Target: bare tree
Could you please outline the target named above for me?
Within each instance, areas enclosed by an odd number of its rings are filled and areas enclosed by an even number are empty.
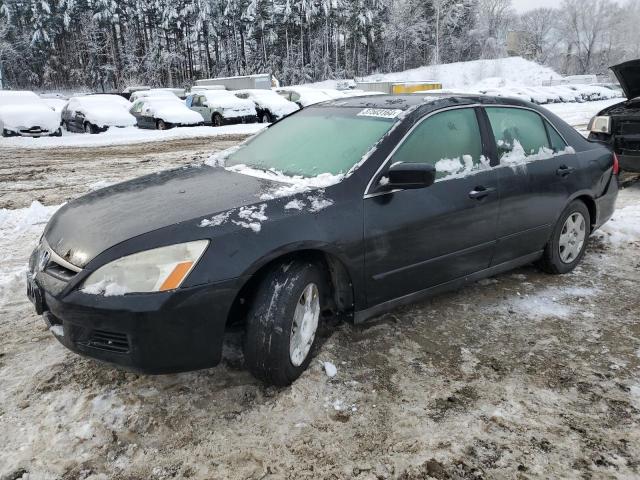
[[[605,47],[610,29],[612,3],[606,0],[564,0],[561,11],[560,20],[560,29],[564,32],[566,41],[566,71],[572,71],[578,74],[593,73],[594,61],[598,51]]]

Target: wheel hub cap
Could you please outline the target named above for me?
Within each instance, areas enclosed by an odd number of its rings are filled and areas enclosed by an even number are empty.
[[[561,261],[568,264],[574,262],[582,250],[586,237],[586,221],[584,216],[580,212],[575,212],[568,217],[563,227],[559,240],[559,253]]]
[[[310,283],[304,289],[296,305],[290,337],[290,359],[292,364],[297,367],[303,363],[309,353],[314,340],[319,320],[320,312],[320,306],[318,288],[314,283]]]

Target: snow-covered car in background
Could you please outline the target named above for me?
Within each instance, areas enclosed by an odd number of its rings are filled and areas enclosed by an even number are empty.
[[[253,100],[259,118],[262,123],[270,123],[278,120],[300,109],[298,105],[285,99],[273,90],[255,89],[233,91],[237,98]]]
[[[60,114],[33,92],[29,91],[0,91],[0,131],[4,137],[17,135],[34,137],[47,136],[61,136],[60,119]]]
[[[297,87],[283,87],[275,90],[278,94],[287,100],[297,104],[301,108],[303,108],[318,103],[334,99],[337,97],[332,97],[320,89]]]
[[[164,130],[170,128],[181,126],[195,126],[204,124],[203,117],[198,113],[188,108],[185,103],[172,94],[170,96],[152,97],[147,97],[136,101],[131,107],[129,112],[136,118],[137,126],[141,128]]]
[[[241,123],[254,123],[258,122],[258,118],[255,105],[251,100],[239,98],[229,91],[215,89],[217,90],[201,90],[188,96],[185,102],[186,106],[192,110],[200,114],[203,118],[205,123],[210,123],[216,126]]]
[[[180,99],[177,94],[171,90],[167,89],[150,89],[148,90],[142,90],[136,91],[131,94],[129,99],[131,103],[135,103],[139,99],[151,97],[164,97]]]
[[[627,100],[608,107],[601,111],[591,119],[588,126],[589,138],[605,142],[612,147],[619,160],[620,168],[625,171],[640,173],[640,58],[610,67],[616,76]]]
[[[82,132],[94,134],[106,131],[110,127],[127,127],[136,125],[136,119],[128,112],[132,104],[120,95],[98,94],[72,97],[62,111],[62,126],[69,132]]]

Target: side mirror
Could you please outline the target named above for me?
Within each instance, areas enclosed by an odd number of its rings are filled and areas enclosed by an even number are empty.
[[[424,163],[400,163],[392,164],[388,171],[388,180],[387,187],[393,189],[397,188],[406,189],[417,189],[429,187],[435,182],[436,174],[436,170],[433,165]]]

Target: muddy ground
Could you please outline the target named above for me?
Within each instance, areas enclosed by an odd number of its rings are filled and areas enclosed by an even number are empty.
[[[87,191],[112,183],[186,164],[200,162],[216,151],[228,148],[246,137],[246,135],[226,135],[214,138],[196,138],[115,146],[87,148],[53,148],[46,150],[3,147],[0,152],[0,208],[20,208],[28,206],[34,199],[45,205],[59,204]]]
[[[51,335],[17,286],[14,294],[0,309],[0,478],[5,479],[176,479],[341,479],[638,478],[640,474],[640,239],[614,245],[601,235],[591,241],[585,260],[573,274],[551,277],[530,266],[388,314],[358,327],[338,321],[327,325],[311,368],[289,389],[266,388],[243,370],[239,333],[228,337],[222,366],[194,373],[155,377],[126,373],[67,352]],[[0,207],[26,207],[34,198],[53,205],[87,190],[90,183],[119,180],[174,165],[201,159],[213,149],[225,148],[231,140],[116,149],[74,149],[70,151],[0,153]],[[640,203],[640,183],[621,191],[619,207]],[[332,361],[339,368],[335,378],[327,378],[319,361]],[[25,236],[18,246],[2,246],[25,257],[31,247]]]

